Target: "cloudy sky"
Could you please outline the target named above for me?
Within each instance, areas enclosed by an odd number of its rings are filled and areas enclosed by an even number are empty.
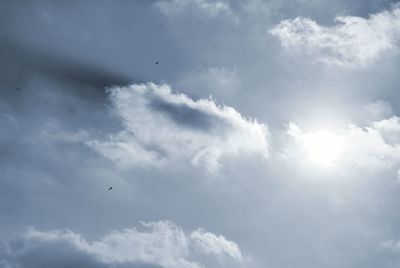
[[[66,267],[137,268],[292,268],[400,268],[400,106],[400,3],[388,0],[216,0],[28,1],[0,0],[0,268],[62,268]]]

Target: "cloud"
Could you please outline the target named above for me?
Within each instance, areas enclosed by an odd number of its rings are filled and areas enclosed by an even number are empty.
[[[293,139],[294,144],[290,145],[285,149],[290,159],[294,158],[303,163],[312,164],[320,164],[344,168],[348,167],[360,169],[379,169],[398,168],[400,164],[400,117],[393,116],[389,118],[377,121],[371,122],[366,127],[362,127],[351,124],[346,128],[334,130],[330,129],[326,129],[311,131],[304,131],[294,123],[289,123],[286,132]]]
[[[192,260],[193,254],[203,253],[204,258],[212,258],[217,256],[225,258],[231,258],[238,262],[242,262],[242,255],[237,244],[213,233],[207,233],[197,230],[188,235],[177,225],[168,221],[160,221],[156,222],[142,223],[146,230],[141,232],[135,228],[114,231],[98,240],[89,241],[79,234],[68,230],[60,230],[44,232],[31,228],[19,238],[6,243],[1,252],[6,263],[12,263],[21,268],[44,266],[52,264],[56,267],[65,267],[69,264],[75,267],[152,267],[197,268],[204,266],[196,260]],[[50,250],[51,256],[47,256]]]
[[[212,255],[214,254],[218,255],[225,254],[237,260],[238,261],[242,261],[242,255],[238,246],[235,242],[227,240],[222,235],[218,236],[210,232],[206,232],[201,229],[192,232],[190,237],[197,248],[203,252],[208,255]]]
[[[380,243],[379,244],[380,247],[384,249],[388,249],[392,250],[397,251],[400,249],[400,241],[389,240],[385,240],[387,241],[384,241]]]
[[[171,161],[179,159],[191,159],[192,164],[196,166],[204,166],[210,171],[216,171],[220,165],[220,158],[226,156],[233,156],[241,154],[254,154],[267,155],[269,146],[268,140],[269,134],[267,127],[255,120],[244,117],[232,107],[219,105],[212,99],[204,99],[194,100],[183,94],[175,94],[168,85],[146,84],[136,84],[125,87],[114,87],[109,90],[109,95],[113,105],[113,111],[124,123],[126,129],[107,140],[91,140],[87,144],[107,158],[127,166],[133,166],[138,164],[161,165],[167,161]]]
[[[372,126],[376,129],[387,143],[392,144],[400,144],[400,117],[394,116],[387,119],[384,119],[379,121],[373,122]]]
[[[365,105],[364,105],[363,109],[366,114],[370,119],[375,120],[380,120],[393,115],[393,110],[391,104],[387,102],[382,100],[377,100],[379,101],[372,102]]]
[[[231,9],[229,3],[223,0],[160,0],[153,5],[160,10],[163,14],[169,17],[175,17],[184,14],[193,13],[198,15],[202,17],[208,18],[225,17],[236,21],[238,19]]]
[[[320,25],[315,21],[308,18],[298,17],[292,20],[284,20],[270,30],[271,34],[279,38],[284,48],[297,51],[301,51],[314,58],[315,61],[322,62],[331,65],[336,65],[344,67],[364,67],[374,62],[382,55],[387,52],[397,52],[398,48],[398,41],[400,37],[400,8],[395,8],[391,11],[385,11],[371,15],[366,19],[361,17],[351,16],[340,16],[336,17],[336,25],[329,27]]]
[[[109,85],[119,85],[126,84],[134,78],[109,70],[99,64],[89,63],[81,59],[77,59],[66,54],[62,55],[49,49],[37,48],[34,46],[28,46],[19,41],[5,39],[0,45],[0,52],[4,53],[7,60],[12,60],[12,64],[8,65],[6,74],[0,81],[10,83],[8,80],[16,80],[16,83],[22,87],[21,83],[25,82],[33,77],[41,76],[51,80],[66,83],[78,88],[85,87],[93,87],[104,93],[103,88]],[[10,69],[15,72],[10,75]],[[8,51],[5,53],[2,51]]]
[[[241,88],[241,81],[238,74],[237,70],[230,70],[226,68],[219,68],[211,67],[213,68],[201,69],[202,70],[188,72],[183,75],[182,76],[177,83],[177,87],[184,90],[192,95],[198,96],[199,94],[206,95],[211,95],[223,100],[229,99],[238,92]]]

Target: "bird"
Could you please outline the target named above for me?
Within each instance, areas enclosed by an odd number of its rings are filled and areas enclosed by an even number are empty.
[[[156,61],[155,64],[158,65],[159,63],[159,61]]]
[[[109,191],[113,189],[113,187],[109,187],[108,190]]]
[[[135,133],[134,132],[130,130],[130,131],[127,132],[133,136],[135,136]]]
[[[22,89],[18,87],[14,86],[15,89],[19,91],[22,91]]]

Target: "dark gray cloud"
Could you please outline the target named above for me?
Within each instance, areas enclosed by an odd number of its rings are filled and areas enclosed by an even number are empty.
[[[57,80],[62,83],[69,83],[74,86],[78,86],[83,87],[87,86],[96,88],[104,91],[105,86],[127,84],[135,79],[108,71],[106,68],[96,65],[79,61],[79,59],[68,58],[68,56],[61,55],[52,51],[28,47],[28,44],[22,44],[17,41],[12,41],[2,40],[0,47],[0,54],[5,63],[2,67],[3,71],[2,81],[6,83],[13,83],[13,85],[17,85],[37,75],[41,75],[50,80]]]
[[[220,125],[218,121],[205,112],[200,110],[189,107],[187,104],[177,104],[171,103],[160,98],[153,98],[150,102],[150,107],[156,111],[164,113],[169,117],[175,122],[180,125],[197,129],[202,130],[208,131],[215,126]],[[218,122],[212,122],[216,120]]]

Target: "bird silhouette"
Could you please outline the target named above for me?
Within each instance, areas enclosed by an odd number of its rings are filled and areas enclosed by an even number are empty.
[[[19,91],[22,91],[22,89],[18,87],[14,86],[15,89]]]
[[[156,61],[155,64],[158,65],[159,63],[159,61]]]
[[[113,189],[113,187],[109,187],[108,190],[109,191]]]

